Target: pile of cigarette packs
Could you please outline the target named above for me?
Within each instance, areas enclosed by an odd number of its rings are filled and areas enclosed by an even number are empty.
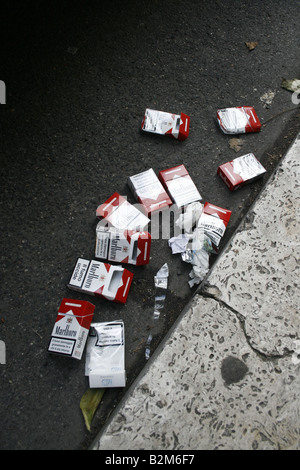
[[[167,210],[174,205],[182,213],[183,217],[193,214],[196,206],[197,217],[188,225],[197,227],[188,234],[182,226],[184,234],[169,241],[169,247],[176,247],[175,253],[181,253],[183,260],[192,264],[194,272],[190,284],[199,283],[208,269],[208,260],[211,253],[218,253],[219,247],[231,215],[231,211],[207,202],[202,205],[202,196],[184,164],[179,164],[174,167],[161,169],[157,175],[152,167],[128,177],[127,183],[137,203],[131,204],[116,191],[96,208],[95,259],[89,259],[78,257],[73,268],[67,287],[73,291],[125,305],[133,280],[133,274],[127,265],[142,266],[150,263],[151,234],[147,231],[153,212]],[[48,345],[49,352],[81,360],[86,346],[86,357],[85,374],[89,378],[89,387],[124,387],[126,383],[124,322],[120,320],[105,322],[93,322],[96,305],[88,301],[69,298],[62,299]],[[189,136],[190,124],[190,117],[183,113],[175,114],[146,108],[140,130],[153,134],[166,135],[183,142]],[[262,176],[266,171],[252,152],[231,161],[224,162],[217,168],[217,172],[228,187],[232,191]],[[253,106],[219,109],[217,113],[217,121],[224,134],[237,134],[260,131],[261,125]]]

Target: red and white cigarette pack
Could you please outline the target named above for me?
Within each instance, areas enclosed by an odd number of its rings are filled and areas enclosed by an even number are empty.
[[[136,207],[128,202],[127,199],[115,192],[107,201],[99,206],[96,211],[96,217],[105,219],[109,224],[118,229],[123,230],[139,230],[143,231],[150,221],[151,220]]]
[[[124,230],[119,230],[113,227],[108,228],[103,226],[100,220],[96,228],[96,236],[95,257],[98,258],[120,263],[126,263],[136,265],[144,265],[149,263],[150,256],[151,236],[148,232],[144,232]]]
[[[82,356],[88,335],[89,329],[93,318],[95,306],[89,302],[86,301],[64,298],[61,303],[48,347],[49,352],[68,356],[80,360]]]
[[[219,249],[220,242],[224,234],[232,213],[232,211],[219,207],[210,203],[206,202],[204,206],[203,210],[198,222],[197,227],[198,230],[202,230],[208,236],[212,243],[212,252],[217,253]]]
[[[217,172],[231,191],[236,190],[247,183],[251,182],[262,176],[266,171],[262,164],[256,158],[253,153],[250,153],[223,164],[218,167]]]
[[[128,184],[138,202],[143,206],[145,212],[148,216],[154,211],[168,207],[172,205],[172,201],[159,180],[157,176],[151,167],[150,169],[135,175],[128,177]]]
[[[217,120],[222,131],[226,134],[237,134],[254,132],[258,132],[261,128],[261,124],[258,117],[256,112],[253,107],[249,106],[242,106],[240,107],[225,108],[217,111]]]
[[[68,285],[70,289],[78,291],[87,294],[108,299],[108,300],[123,304],[126,302],[132,281],[133,277],[133,273],[122,267],[112,265],[95,260],[89,260],[81,258],[78,258]]]
[[[183,141],[188,137],[189,133],[190,121],[190,117],[183,113],[179,114],[175,114],[151,109],[147,108],[145,112],[144,117],[142,121],[141,127],[143,131],[154,133],[162,135],[169,135],[173,137],[178,140]]]
[[[170,195],[172,199],[179,209],[193,202],[201,201],[202,199],[200,194],[188,172],[183,164],[166,170],[159,171],[159,178],[166,189]]]

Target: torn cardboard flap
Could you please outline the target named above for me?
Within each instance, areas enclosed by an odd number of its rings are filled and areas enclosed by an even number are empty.
[[[88,335],[89,329],[93,318],[95,306],[91,303],[86,301],[64,298],[61,303],[48,347],[48,352],[54,353],[75,358],[76,359],[80,360],[82,356]]]
[[[236,107],[220,109],[217,112],[217,120],[222,131],[226,134],[237,134],[253,132],[258,132],[261,128],[261,124],[255,110],[252,106],[239,106],[241,107]]]
[[[146,215],[148,215],[157,210],[160,210],[164,208],[172,205],[172,201],[159,180],[157,176],[152,168],[135,175],[128,177],[128,184],[134,195],[136,199],[143,207]]]
[[[166,189],[170,195],[172,199],[179,209],[193,202],[201,201],[202,198],[198,190],[188,172],[183,164],[166,170],[159,171],[159,178]]]
[[[136,265],[143,265],[148,264],[150,259],[151,237],[150,233],[143,231],[144,232],[125,230],[119,230],[113,227],[108,228],[103,226],[101,222],[99,222],[96,228],[96,234],[95,257],[98,258],[120,263],[126,263]]]
[[[81,258],[78,258],[68,285],[70,289],[85,293],[91,295],[105,298],[118,303],[125,303],[127,299],[133,277],[133,273],[120,266],[115,266],[95,260],[89,260]]]
[[[218,167],[217,172],[222,179],[229,188],[232,191],[236,190],[246,184],[254,181],[260,177],[262,177],[266,170],[263,166],[257,159],[253,153],[249,153],[233,160],[225,163]]]
[[[126,198],[115,192],[107,201],[99,206],[96,211],[96,217],[103,219],[110,225],[118,229],[122,230],[144,230],[151,220],[136,207],[128,202]]]
[[[190,117],[184,113],[178,114],[180,115],[151,109],[147,108],[145,112],[144,117],[142,121],[141,127],[143,131],[154,133],[162,135],[169,135],[180,141],[184,140],[189,136]]]

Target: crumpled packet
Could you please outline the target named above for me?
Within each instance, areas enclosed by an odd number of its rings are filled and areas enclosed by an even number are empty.
[[[184,253],[186,251],[187,245],[190,239],[190,235],[185,233],[184,234],[180,234],[177,236],[175,236],[168,240],[169,247],[171,248],[172,252],[172,254]]]
[[[189,275],[192,279],[189,282],[190,287],[192,287],[196,284],[199,284],[204,278],[209,270],[209,258],[212,251],[212,247],[210,238],[206,235],[203,230],[197,229],[194,232],[186,251],[181,255],[183,261],[187,262],[193,265],[193,268]]]

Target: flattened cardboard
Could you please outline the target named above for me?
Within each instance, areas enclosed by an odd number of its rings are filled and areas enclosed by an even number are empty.
[[[147,108],[145,111],[144,117],[142,121],[141,128],[143,131],[163,135],[169,135],[178,140],[181,141],[185,140],[189,134],[190,121],[190,117],[183,113],[179,114],[175,114],[167,112],[159,111]]]
[[[134,195],[136,199],[143,207],[146,215],[149,216],[153,212],[168,207],[172,205],[172,201],[159,180],[152,168],[150,169],[135,175],[128,177],[128,184]]]
[[[193,202],[202,201],[202,198],[200,194],[188,172],[183,164],[159,172],[159,178],[166,189],[170,195],[172,199],[179,209]]]
[[[112,227],[108,228],[103,227],[100,221],[96,228],[96,233],[95,256],[97,258],[120,263],[126,263],[136,265],[138,266],[148,264],[150,259],[151,235],[147,232],[143,232],[123,230],[119,230]]]
[[[220,109],[217,112],[217,120],[222,131],[226,134],[237,134],[255,132],[259,132],[261,128],[261,124],[255,110],[252,106],[239,106],[241,107],[236,107]]]
[[[260,162],[259,162],[252,152],[230,161],[223,164],[218,167],[217,172],[222,179],[231,191],[234,191],[248,183],[252,182],[261,177],[266,173],[266,170]]]
[[[82,356],[87,339],[90,326],[93,319],[95,306],[89,302],[75,299],[63,298],[61,303],[48,347],[48,352],[71,357],[80,360]]]
[[[133,273],[120,266],[115,266],[108,263],[104,263],[96,260],[89,260],[81,258],[78,258],[73,271],[72,275],[68,284],[68,288],[93,296],[102,297],[115,302],[124,304],[126,302],[132,281],[133,277]]]

